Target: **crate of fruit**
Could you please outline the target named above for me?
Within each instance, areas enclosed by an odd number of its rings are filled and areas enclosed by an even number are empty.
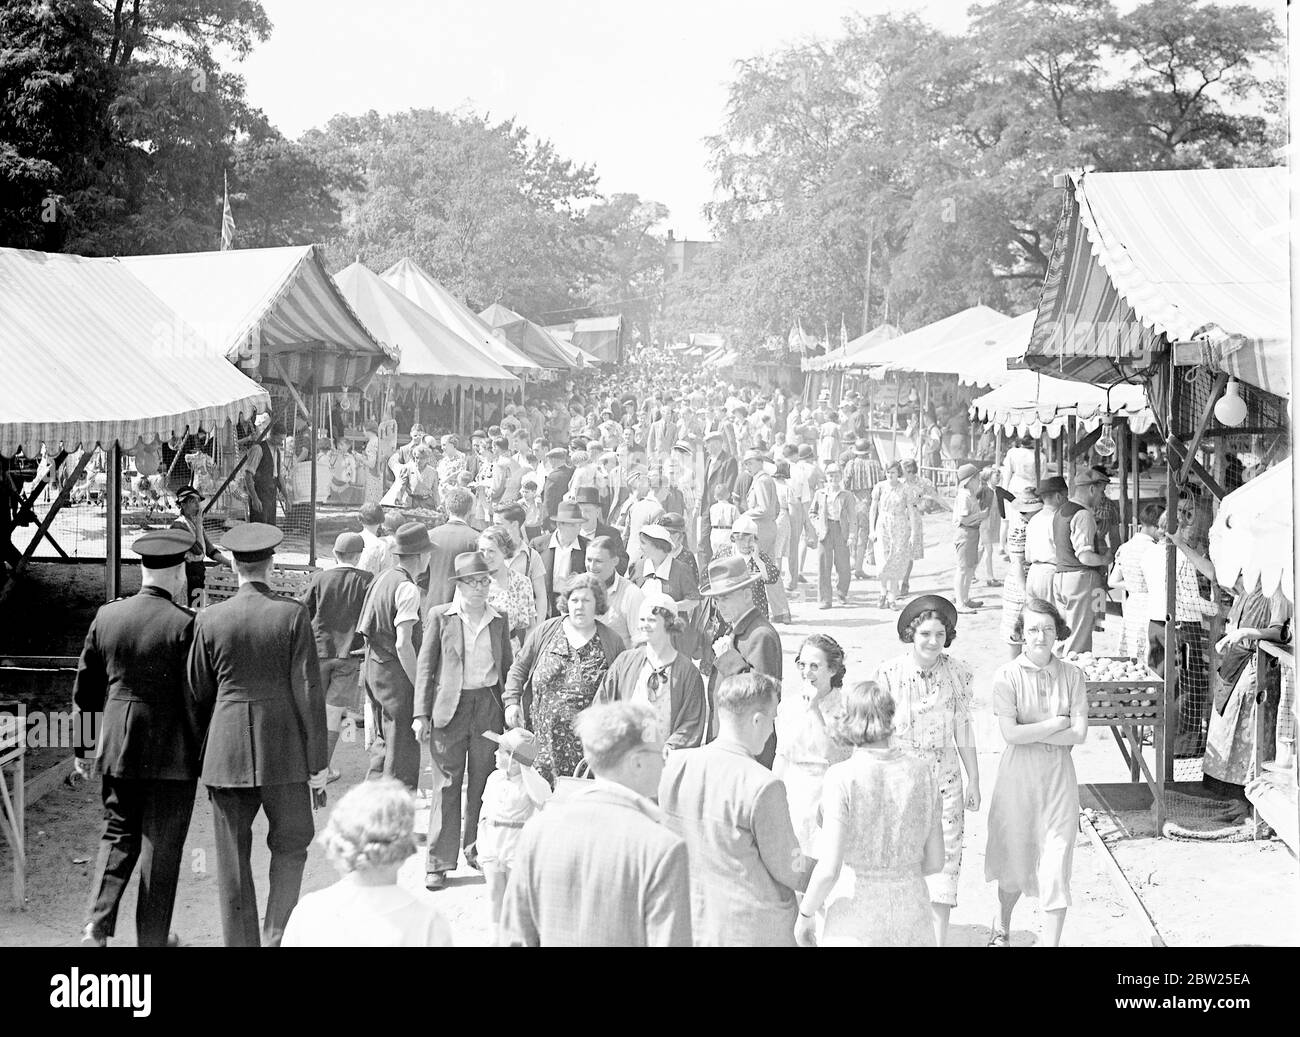
[[[1095,726],[1154,725],[1163,718],[1164,680],[1142,661],[1118,657],[1095,656],[1090,653],[1067,653],[1066,660],[1080,666],[1085,672],[1090,724]]]

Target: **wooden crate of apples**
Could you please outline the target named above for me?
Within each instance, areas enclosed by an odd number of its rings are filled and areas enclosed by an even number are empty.
[[[1067,652],[1064,658],[1082,668],[1085,673],[1090,725],[1098,726],[1153,725],[1163,717],[1164,681],[1142,661],[1120,657],[1095,656],[1091,653]]]

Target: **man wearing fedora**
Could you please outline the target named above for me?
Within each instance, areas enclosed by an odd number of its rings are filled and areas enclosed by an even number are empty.
[[[726,497],[730,496],[738,475],[737,460],[727,449],[727,440],[723,428],[717,427],[705,433],[705,443],[708,456],[700,508],[699,566],[706,567],[711,558],[711,546],[710,541],[711,527],[708,510],[710,504],[719,498],[717,494],[718,487],[724,487]]]
[[[315,643],[306,607],[269,589],[269,573],[283,532],[267,524],[249,523],[237,526],[223,537],[223,547],[233,554],[239,589],[233,597],[205,608],[195,619],[194,641],[188,660],[188,678],[200,723],[206,726],[201,779],[208,789],[213,815],[222,928],[226,946],[278,946],[287,920],[298,900],[308,847],[314,834],[312,790],[323,790],[328,779],[326,714]],[[259,811],[267,815],[271,855],[266,915],[259,934],[257,903],[251,868],[252,826]]]
[[[191,486],[184,486],[177,492],[176,499],[181,515],[171,523],[171,528],[186,531],[194,537],[194,543],[186,553],[185,570],[187,586],[187,599],[181,604],[194,605],[196,595],[202,591],[206,582],[206,560],[210,558],[220,563],[229,564],[219,547],[208,538],[202,522],[202,502],[206,498]]]
[[[363,604],[374,575],[359,565],[367,543],[359,533],[343,532],[336,539],[333,551],[336,564],[333,568],[319,570],[313,576],[302,598],[310,616],[326,705],[327,727],[327,762],[331,760],[339,738],[345,713],[360,717],[360,659],[353,651],[364,647],[357,628]],[[339,772],[331,770],[330,781],[338,780]]]
[[[540,536],[533,540],[532,546],[541,556],[547,591],[547,619],[560,615],[557,600],[557,589],[564,587],[570,575],[585,572],[588,541],[578,534],[583,521],[583,516],[578,504],[566,501],[560,504],[554,516],[554,532]]]
[[[1036,489],[1043,506],[1026,524],[1025,559],[1027,567],[1026,580],[1026,598],[1040,598],[1047,601],[1052,601],[1052,586],[1056,563],[1056,550],[1054,532],[1055,515],[1068,496],[1068,489],[1065,480],[1059,476],[1049,476]]]
[[[627,568],[626,554],[619,531],[602,519],[599,491],[596,487],[584,486],[574,490],[574,501],[578,506],[582,515],[582,521],[578,530],[578,536],[589,543],[598,537],[611,537],[620,543],[620,573],[625,573]]]
[[[1104,574],[1115,557],[1103,546],[1092,510],[1104,495],[1108,476],[1090,467],[1077,477],[1071,497],[1053,514],[1052,532],[1055,549],[1055,569],[1052,581],[1053,601],[1072,630],[1064,647],[1075,652],[1091,652],[1096,614],[1105,602]]]
[[[180,604],[187,583],[183,564],[195,538],[185,529],[146,532],[131,545],[143,564],[140,592],[100,607],[85,638],[73,689],[73,723],[76,778],[88,779],[99,774],[105,824],[95,868],[93,898],[82,939],[84,945],[103,946],[114,935],[119,904],[138,862],[142,876],[136,907],[137,946],[167,946],[185,839],[189,828],[199,772],[201,730],[196,707],[186,688],[187,661],[193,637],[194,613]]]
[[[428,566],[428,586],[425,594],[423,612],[450,601],[454,591],[453,577],[456,558],[463,553],[476,549],[479,533],[467,521],[475,501],[471,493],[463,487],[454,487],[443,493],[443,504],[448,516],[447,521],[429,533],[430,551]]]
[[[702,594],[713,601],[728,630],[705,648],[702,670],[709,670],[708,699],[710,736],[717,733],[718,725],[715,706],[715,694],[722,681],[734,674],[756,672],[771,677],[778,683],[777,696],[779,702],[783,663],[781,641],[777,631],[755,606],[751,586],[761,578],[751,571],[745,558],[739,555],[715,560],[708,568],[709,587]],[[775,759],[776,736],[775,730],[755,759],[770,769]]]
[[[970,599],[970,590],[979,556],[981,529],[988,516],[988,510],[980,507],[976,494],[979,469],[974,465],[967,463],[958,467],[956,475],[957,490],[953,506],[954,546],[955,550],[954,597],[958,612],[972,612],[982,606],[983,602]]]
[[[830,609],[832,605],[832,567],[836,575],[836,590],[841,604],[847,604],[851,579],[849,545],[856,533],[856,497],[843,487],[839,465],[832,462],[826,469],[827,481],[815,494],[809,516],[812,533],[808,546],[817,546],[819,550],[819,601],[821,609]]]
[[[494,765],[494,749],[479,736],[485,731],[504,732],[503,683],[513,660],[507,619],[488,604],[492,573],[485,557],[479,552],[466,552],[456,558],[454,578],[460,591],[452,602],[430,609],[418,660],[414,732],[420,741],[428,740],[435,765],[442,776],[441,810],[431,811],[425,886],[433,891],[444,887],[446,873],[455,869],[460,845],[470,866],[477,867],[476,838],[483,792]],[[462,786],[466,780],[463,837],[461,808]]]
[[[372,744],[368,777],[395,777],[413,790],[419,786],[420,747],[412,732],[418,654],[422,642],[421,597],[417,579],[428,568],[431,549],[429,533],[423,523],[413,522],[400,526],[393,538],[393,566],[371,582],[356,627],[367,643],[363,666],[363,680],[368,700],[378,712],[381,730]]]

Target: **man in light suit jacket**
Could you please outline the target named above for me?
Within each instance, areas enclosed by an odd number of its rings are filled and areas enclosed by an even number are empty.
[[[443,504],[448,514],[448,521],[429,532],[429,539],[432,549],[428,567],[428,585],[425,595],[423,609],[425,614],[434,607],[450,602],[454,589],[455,560],[459,555],[476,550],[479,533],[466,521],[475,500],[468,491],[460,487],[454,487],[443,493]]]
[[[468,552],[457,557],[454,578],[460,590],[454,601],[431,609],[426,621],[417,670],[414,730],[419,740],[429,739],[434,762],[446,782],[441,791],[441,810],[431,810],[425,887],[434,890],[445,887],[446,873],[456,869],[459,845],[464,847],[467,864],[477,868],[477,830],[484,788],[494,767],[495,745],[481,736],[485,731],[504,732],[503,686],[513,660],[507,619],[487,603],[490,586],[490,568],[482,553]],[[461,788],[468,776],[462,841]]]
[[[564,502],[559,507],[555,517],[555,532],[535,538],[530,545],[541,555],[546,583],[548,610],[546,618],[554,618],[560,614],[556,597],[558,590],[564,587],[569,576],[586,571],[586,552],[589,542],[578,533],[584,517],[578,505],[571,502]]]
[[[240,588],[233,597],[202,610],[195,619],[193,644],[188,661],[188,678],[200,723],[206,726],[201,777],[208,790],[213,812],[220,910],[226,946],[278,946],[290,913],[297,904],[308,848],[313,837],[312,790],[323,790],[327,780],[327,724],[315,642],[307,609],[301,603],[271,591],[268,584],[274,549],[284,536],[278,528],[257,522],[238,525],[223,538],[222,546],[233,555]],[[271,856],[265,920],[260,938],[251,866],[252,824],[260,810],[267,815]]]
[[[597,780],[562,801],[554,801],[526,824],[519,842],[502,909],[499,943],[509,946],[628,947],[692,945],[687,844],[665,827],[663,814],[650,799],[657,792],[664,765],[655,716],[646,705],[618,702],[593,706],[580,715],[577,727],[585,755]]]
[[[832,566],[837,571],[836,588],[840,602],[847,605],[851,578],[849,547],[854,535],[857,501],[853,494],[844,488],[840,467],[836,462],[826,467],[827,482],[815,492],[809,515],[813,533],[808,546],[819,546],[819,600],[821,609],[831,609]]]
[[[784,783],[754,759],[776,728],[777,682],[754,672],[728,677],[717,691],[718,738],[706,746],[670,753],[660,785],[658,799],[672,829],[685,839],[690,857],[693,938],[696,946],[794,946],[795,893],[805,890],[812,866],[802,853],[791,821]]]

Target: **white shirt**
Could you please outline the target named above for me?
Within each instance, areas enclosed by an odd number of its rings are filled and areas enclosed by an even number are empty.
[[[439,912],[398,885],[367,886],[357,883],[352,876],[346,876],[332,886],[303,896],[294,909],[285,928],[281,945],[285,947],[452,947],[453,943],[450,927]]]
[[[462,687],[468,689],[482,688],[495,686],[500,680],[492,650],[489,629],[492,620],[500,615],[491,605],[487,605],[477,625],[471,621],[458,594],[446,614],[455,615],[460,619],[463,631],[464,643]]]
[[[1195,569],[1191,562],[1182,552],[1176,549],[1176,599],[1175,622],[1197,622],[1206,616],[1214,616],[1217,612],[1217,607],[1201,597]],[[1165,619],[1166,597],[1166,551],[1163,544],[1154,545],[1141,556],[1140,567],[1146,583],[1147,595],[1147,613],[1150,620],[1163,623]]]
[[[363,551],[358,562],[358,568],[370,572],[376,576],[380,575],[392,566],[392,559],[391,548],[387,537],[381,537],[363,528],[361,535],[365,544]]]
[[[561,544],[556,533],[553,533],[549,543],[550,548],[554,549],[552,574],[553,585],[558,592],[572,573],[571,563],[573,550],[577,547],[577,539],[567,546]]]
[[[1045,507],[1030,519],[1026,528],[1026,541],[1025,558],[1027,564],[1044,563],[1055,564],[1056,554],[1053,536],[1053,522],[1057,509]]]
[[[642,583],[641,588],[643,592],[658,590],[666,594],[669,594],[669,578],[671,571],[673,557],[670,555],[661,562],[657,568],[653,566],[649,559],[645,559],[643,571],[645,578]],[[646,584],[651,580],[658,580],[657,586],[650,587]]]
[[[645,593],[631,581],[621,575],[615,574],[614,582],[607,588],[608,611],[597,618],[619,634],[626,648],[634,647],[645,640],[639,630],[639,612]]]

